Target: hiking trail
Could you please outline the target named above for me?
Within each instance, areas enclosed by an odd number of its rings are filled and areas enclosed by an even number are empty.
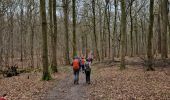
[[[70,74],[64,79],[56,83],[57,84],[53,89],[49,91],[45,99],[46,100],[88,100],[88,97],[86,91],[87,91],[87,87],[90,85],[86,84],[85,79],[85,74],[81,72],[79,74],[79,84],[77,85],[73,84],[73,76],[74,75]]]

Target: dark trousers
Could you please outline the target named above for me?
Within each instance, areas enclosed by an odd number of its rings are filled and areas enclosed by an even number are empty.
[[[79,80],[79,69],[75,69],[77,70],[73,69],[74,77],[74,84],[78,84]]]
[[[85,65],[83,63],[81,66],[82,71],[86,70],[85,69]]]
[[[85,70],[86,78],[86,83],[90,84],[90,79],[91,69],[90,68]]]

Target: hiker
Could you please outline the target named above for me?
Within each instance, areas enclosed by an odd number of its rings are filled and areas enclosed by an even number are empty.
[[[6,94],[4,94],[1,98],[0,96],[0,100],[7,100],[6,96],[8,95]]]
[[[93,60],[93,58],[92,57],[88,57],[87,59],[86,57],[86,60],[89,64],[90,66]]]
[[[80,65],[80,61],[78,57],[74,57],[73,60],[72,66],[73,66],[74,80],[74,84],[79,84],[79,75]]]
[[[90,76],[91,72],[90,63],[92,62],[86,61],[85,65],[85,69],[86,81],[87,84],[90,84]]]
[[[82,56],[81,63],[81,69],[84,74],[85,71],[85,65],[86,59],[83,57]]]

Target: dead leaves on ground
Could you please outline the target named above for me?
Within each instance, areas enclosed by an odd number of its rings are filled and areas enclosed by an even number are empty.
[[[90,92],[89,92],[91,100],[167,100],[169,99],[170,100],[170,77],[167,73],[167,70],[170,70],[170,68],[168,68],[163,71],[157,69],[157,71],[149,72],[143,71],[145,70],[138,68],[140,67],[134,67],[126,66],[128,67],[126,70],[122,71],[120,71],[118,67],[101,68],[101,69],[95,72],[93,79],[93,83],[89,88]]]
[[[48,81],[42,81],[40,80],[42,75],[39,73],[28,73],[26,74],[22,74],[19,76],[12,77],[10,78],[6,78],[0,79],[0,95],[4,95],[2,94],[7,93],[7,96],[8,100],[38,100],[42,99],[45,95],[45,93],[57,83],[56,80],[56,79],[60,79],[66,76],[63,74],[54,74],[53,76],[54,80]],[[28,78],[29,75],[29,80]]]

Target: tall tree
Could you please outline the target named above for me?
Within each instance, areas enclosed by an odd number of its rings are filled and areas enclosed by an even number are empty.
[[[100,44],[101,56],[100,57],[102,61],[104,58],[104,51],[103,48],[104,50],[103,44],[104,44],[102,30],[105,30],[103,29],[102,28],[102,10],[101,3],[102,5],[101,0],[97,0],[97,4],[99,11],[99,26],[100,40]]]
[[[153,59],[152,46],[153,32],[153,23],[154,19],[153,10],[154,4],[154,0],[150,0],[150,7],[149,12],[150,10],[150,15],[149,20],[150,18],[149,27],[148,40],[147,54],[148,60],[148,65],[147,69],[148,71],[153,70],[154,70],[152,66],[153,64]]]
[[[34,5],[34,0],[30,0],[29,3],[30,3],[29,6],[29,15],[30,13],[29,17],[30,21],[29,22],[31,31],[30,44],[31,48],[30,46],[31,50],[30,48],[31,56],[31,67],[34,67],[34,42],[35,28],[35,17],[33,17],[34,12],[35,14],[35,10],[33,11],[32,9],[36,8],[34,7],[35,3]]]
[[[131,0],[130,3],[130,21],[131,25],[130,34],[130,38],[131,50],[131,54],[129,55],[133,56],[133,20],[132,11],[133,1],[135,0]]]
[[[168,21],[168,0],[161,0],[161,17],[162,27],[161,32],[162,30],[162,37],[161,35],[162,41],[162,46],[161,44],[162,48],[161,50],[162,54],[161,52],[162,59],[164,59],[168,57],[167,52],[168,54],[167,47],[167,35]]]
[[[121,27],[120,25],[121,29],[121,64],[120,69],[125,69],[125,50],[126,44],[125,42],[126,38],[125,40],[126,36],[126,4],[125,0],[121,0]]]
[[[73,25],[73,57],[76,56],[77,56],[77,49],[76,36],[76,0],[72,0],[72,10],[74,11],[72,11]]]
[[[43,74],[42,79],[45,80],[50,80],[51,78],[51,76],[48,69],[48,55],[47,40],[47,28],[46,13],[45,0],[40,0],[40,12],[41,16],[40,14],[41,18],[41,21],[42,35],[43,42],[42,47],[42,56],[43,70]]]
[[[52,9],[51,10],[52,13],[49,13],[53,15],[53,24],[51,21],[51,26],[52,24],[51,28],[53,29],[51,33],[52,33],[51,37],[52,36],[51,40],[52,39],[51,41],[52,45],[52,51],[53,53],[52,58],[52,62],[51,67],[53,72],[58,72],[57,65],[57,58],[56,60],[57,56],[57,48],[56,50],[57,44],[57,23],[56,8],[56,0],[53,0],[52,4],[53,2],[53,7],[51,3],[51,8],[54,8]],[[50,1],[52,0],[48,0]]]
[[[65,50],[66,48],[65,53],[65,63],[68,64],[70,63],[69,54],[69,32],[68,25],[69,13],[68,8],[69,10],[69,0],[62,0],[63,6],[64,18],[65,32],[65,46],[66,46]]]
[[[20,9],[21,10],[20,13],[20,32],[21,36],[20,34],[21,38],[20,37],[21,41],[20,47],[21,45],[20,49],[21,48],[20,56],[20,60],[22,63],[23,59],[23,24],[24,26],[23,21],[24,23],[23,19],[23,15],[24,11],[23,6],[23,0],[21,0]],[[22,67],[23,67],[23,66],[22,65]]]
[[[96,57],[100,62],[100,58],[99,53],[97,46],[98,48],[97,44],[97,40],[96,29],[96,20],[95,7],[95,0],[92,0],[92,5],[93,19],[93,31],[94,37],[95,47]]]
[[[157,18],[157,27],[156,27],[158,35],[158,53],[162,54],[161,53],[161,23],[160,14],[161,10],[160,7],[161,9],[160,0],[159,2],[159,6],[158,9],[159,7],[158,11],[158,15],[157,13],[155,17]]]
[[[110,38],[111,40],[110,27],[110,0],[105,0],[106,5],[105,8],[105,12],[107,25],[108,33],[108,41],[109,49],[108,47],[109,51],[108,50],[109,53],[108,54],[110,59],[110,49],[111,45]]]
[[[139,37],[138,30],[138,13],[137,15],[138,12],[139,11],[135,10],[134,22],[135,22],[134,26],[135,40],[135,54],[138,55],[138,54],[139,49],[138,51],[139,44],[139,40],[138,35]],[[136,0],[135,5],[136,10],[138,6],[138,1]]]
[[[117,31],[117,24],[116,26],[117,22],[117,14],[118,4],[117,0],[114,0],[115,11],[114,20],[114,25],[113,23],[114,27],[113,32],[113,36],[112,43],[113,41],[112,48],[113,51],[112,52],[113,54],[112,55],[112,59],[114,62],[115,52],[115,38]]]

